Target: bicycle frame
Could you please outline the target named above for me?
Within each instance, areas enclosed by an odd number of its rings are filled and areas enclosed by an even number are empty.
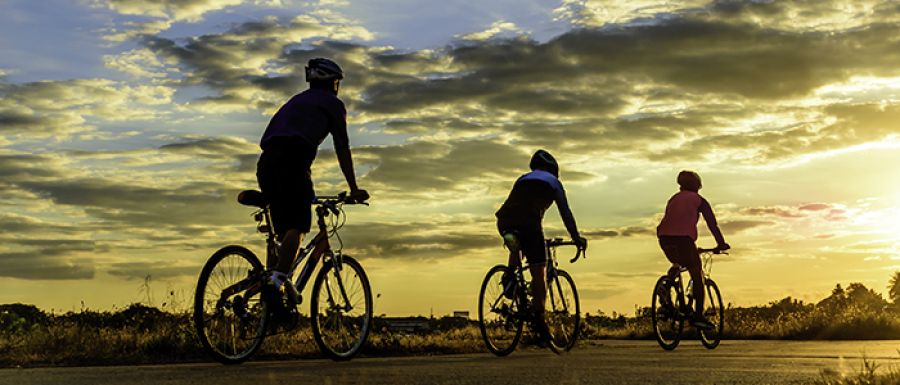
[[[571,245],[577,245],[571,241],[563,241],[562,238],[554,238],[550,239],[545,239],[545,252],[547,256],[546,267],[546,283],[556,282],[558,292],[562,290],[559,283],[555,278],[558,262],[556,255],[556,248],[560,246]],[[524,271],[530,269],[531,264],[528,264],[521,249],[515,249],[517,256],[515,260],[519,262],[516,268],[516,277],[520,290],[518,290],[517,299],[522,301],[520,309],[524,311],[529,309],[531,305],[525,289],[528,282],[525,280]],[[555,299],[552,290],[547,290],[550,303],[550,308],[554,309]],[[576,255],[570,262],[574,262],[584,255],[584,250],[579,248]],[[503,298],[499,298],[492,304],[492,308],[496,307],[498,302]],[[569,304],[563,301],[564,309],[568,311]],[[525,263],[521,262],[525,259]],[[524,314],[528,314],[527,310]]]
[[[693,296],[692,291],[685,292],[685,287],[683,284],[682,273],[687,272],[687,268],[679,265],[678,272],[673,279],[673,284],[681,302],[687,309],[677,309],[681,316],[688,317],[692,308],[694,299]],[[711,267],[713,254],[719,254],[716,249],[701,249],[697,249],[701,256],[701,262],[703,278],[705,280],[710,280]],[[688,283],[686,287],[692,289],[694,284],[693,279],[689,279]],[[684,301],[686,296],[689,301]]]
[[[316,208],[318,231],[314,237],[300,250],[287,275],[292,278],[305,257],[307,259],[293,285],[298,294],[303,290],[311,277],[320,259],[324,265],[330,263],[335,264],[335,274],[340,274],[342,267],[340,252],[334,253],[330,247],[328,227],[324,220],[330,212],[338,216],[339,211],[334,204],[341,198],[334,196],[325,196],[314,199],[313,204],[319,204]],[[267,267],[271,268],[273,263],[278,260],[278,250],[281,244],[278,240],[271,223],[271,216],[268,208],[261,208],[254,216],[260,223],[257,230],[267,234]],[[238,292],[246,290],[249,296],[256,294],[261,288],[255,280],[248,279],[237,283],[223,290],[221,298],[226,298]],[[338,279],[339,292],[349,307],[349,301],[342,280]],[[328,301],[333,307],[334,301],[332,297],[333,289],[329,281],[325,281],[326,286],[329,297]],[[341,309],[348,311],[352,309]]]

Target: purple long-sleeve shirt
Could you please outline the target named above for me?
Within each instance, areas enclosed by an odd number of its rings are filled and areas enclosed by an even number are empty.
[[[671,196],[667,204],[665,214],[657,229],[657,236],[690,236],[695,242],[698,236],[697,231],[697,224],[699,220],[699,216],[702,215],[710,231],[718,244],[724,244],[725,242],[722,234],[719,228],[714,214],[708,201],[696,192],[683,190]]]

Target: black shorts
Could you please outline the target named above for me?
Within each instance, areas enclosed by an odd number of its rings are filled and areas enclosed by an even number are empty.
[[[300,146],[270,145],[265,148],[257,164],[257,178],[261,191],[270,204],[270,211],[275,232],[280,237],[290,229],[296,229],[305,233],[310,231],[312,218],[311,205],[315,196],[310,168],[316,153],[307,146]]]
[[[498,229],[502,237],[505,233],[512,233],[516,234],[520,248],[525,256],[529,265],[545,264],[547,260],[545,238],[541,230],[515,228],[506,228],[498,226]]]
[[[694,240],[688,236],[659,236],[659,243],[668,260],[673,263],[689,269],[699,267],[701,263],[698,251]]]

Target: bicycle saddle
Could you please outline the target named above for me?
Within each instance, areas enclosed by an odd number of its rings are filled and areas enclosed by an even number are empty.
[[[239,203],[244,205],[251,206],[255,206],[261,208],[265,208],[268,203],[267,201],[261,192],[256,190],[246,190],[239,193],[237,199]]]

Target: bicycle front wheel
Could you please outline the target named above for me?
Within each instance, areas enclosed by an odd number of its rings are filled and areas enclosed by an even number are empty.
[[[523,331],[524,319],[521,315],[519,307],[515,298],[516,292],[515,279],[507,284],[514,286],[507,288],[503,287],[502,278],[505,272],[514,278],[514,272],[505,265],[496,265],[487,274],[480,289],[478,317],[479,327],[485,344],[489,351],[498,356],[506,356],[515,350]],[[508,292],[504,296],[504,289]]]
[[[227,246],[213,254],[202,269],[195,293],[193,321],[197,335],[206,352],[219,362],[226,364],[237,364],[246,360],[260,348],[265,337],[269,320],[266,304],[260,300],[260,282],[257,277],[263,270],[261,263],[251,251],[239,246]]]
[[[724,329],[724,310],[723,303],[718,286],[712,279],[705,279],[705,288],[707,296],[704,308],[704,315],[714,327],[708,330],[700,330],[701,343],[708,349],[714,349],[719,345]]]
[[[321,351],[334,360],[339,361],[349,360],[360,351],[366,340],[371,327],[373,302],[369,281],[361,265],[353,258],[345,255],[328,262],[319,272],[314,283],[311,302],[311,321],[314,338]]]
[[[668,276],[662,276],[658,280],[653,290],[651,305],[651,315],[652,325],[656,339],[660,346],[666,350],[673,350],[678,346],[684,326],[684,317],[679,313],[683,306],[682,296],[679,295],[673,283],[669,280]]]
[[[550,333],[550,349],[557,353],[571,350],[575,345],[580,328],[580,304],[576,288],[573,280],[567,272],[557,269],[553,277],[548,281],[547,294],[547,299],[549,307],[547,315],[547,322]]]

